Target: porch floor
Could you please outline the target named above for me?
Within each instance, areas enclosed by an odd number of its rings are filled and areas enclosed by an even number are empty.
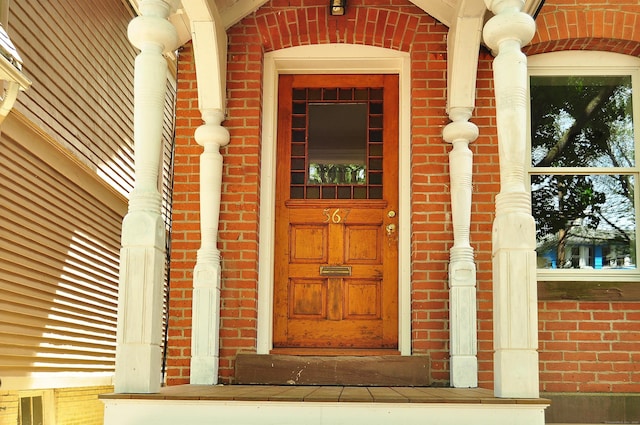
[[[448,403],[477,404],[529,404],[544,405],[549,404],[549,400],[540,398],[532,399],[496,398],[492,390],[477,388],[394,387],[319,386],[233,385],[179,385],[162,388],[159,393],[149,394],[104,394],[99,397],[104,400],[177,400],[243,401],[315,402],[351,403],[355,402],[370,403]]]

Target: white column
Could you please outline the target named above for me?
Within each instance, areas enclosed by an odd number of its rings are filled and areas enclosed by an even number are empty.
[[[449,275],[450,307],[450,379],[452,387],[476,387],[478,382],[477,341],[476,272],[473,249],[470,244],[471,199],[472,189],[472,153],[468,145],[478,137],[478,129],[476,125],[468,121],[473,108],[453,108],[448,112],[452,122],[445,127],[443,136],[446,141],[453,144],[453,148],[449,155],[452,211],[454,235],[454,244],[450,251]]]
[[[190,384],[215,385],[218,380],[221,271],[220,252],[217,247],[222,180],[223,158],[220,152],[220,147],[226,146],[230,139],[229,133],[221,124],[224,118],[226,79],[226,54],[227,38],[217,10],[208,2],[201,0],[192,0],[183,3],[191,24],[198,93],[198,106],[204,122],[195,132],[196,142],[204,148],[200,158],[200,216],[201,246],[197,253],[197,259],[194,271],[192,307],[192,325],[190,373]]]
[[[192,315],[192,352],[190,372],[190,384],[216,384],[218,377],[219,355],[219,317],[221,273],[220,252],[217,248],[217,237],[220,207],[223,159],[219,151],[220,147],[228,145],[230,137],[228,131],[220,124],[224,119],[224,113],[217,109],[207,109],[202,112],[204,124],[196,130],[195,139],[205,149],[200,157],[200,212],[201,246],[197,254],[197,261],[194,271]]]
[[[493,64],[497,118],[501,189],[496,198],[496,215],[493,227],[493,296],[495,396],[503,397],[535,398],[539,396],[537,317],[536,245],[534,220],[532,216],[530,196],[525,185],[525,158],[527,123],[527,60],[520,48],[531,40],[535,31],[535,24],[532,18],[521,10],[525,0],[485,0],[486,6],[496,14],[484,26],[484,38],[489,47],[497,54]]]
[[[167,19],[171,8],[169,2],[158,0],[141,0],[140,5],[140,16],[133,19],[129,26],[128,34],[132,44],[141,50],[135,61],[134,96],[135,187],[130,196],[128,212],[123,221],[122,234],[116,358],[115,389],[116,393],[151,393],[159,391],[161,383],[161,332],[165,255],[164,251],[165,227],[161,214],[161,195],[158,189],[158,180],[162,150],[162,133],[167,66],[163,53],[175,48],[177,43],[176,30]]]

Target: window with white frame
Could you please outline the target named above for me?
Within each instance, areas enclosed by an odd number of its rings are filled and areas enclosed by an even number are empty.
[[[639,180],[640,167],[635,147],[637,142],[640,104],[640,59],[612,53],[572,51],[545,54],[529,57],[530,124],[528,158],[532,211],[536,223],[538,278],[561,279],[621,279],[638,277],[638,267],[636,227],[639,193],[634,187]]]

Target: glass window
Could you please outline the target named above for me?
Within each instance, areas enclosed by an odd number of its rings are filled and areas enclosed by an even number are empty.
[[[309,110],[308,163],[309,161],[308,184],[366,184],[367,135],[367,122],[368,112],[366,103],[343,103],[321,104],[313,103],[308,106]]]
[[[536,224],[537,250],[537,263],[539,271],[569,270],[589,274],[611,271],[637,271],[637,246],[636,229],[638,196],[635,186],[638,174],[635,145],[637,138],[637,99],[634,103],[634,87],[638,73],[638,68],[594,66],[592,62],[580,67],[579,52],[573,52],[573,66],[547,61],[546,66],[530,67],[530,141],[529,172],[531,187],[532,211]]]
[[[383,175],[383,122],[383,89],[375,87],[367,88],[347,87],[345,88],[294,88],[292,92],[291,126],[290,199],[346,200],[353,199],[382,199]]]
[[[42,396],[34,396],[30,397],[20,397],[19,418],[19,425],[42,425],[44,420],[43,409],[43,401]]]

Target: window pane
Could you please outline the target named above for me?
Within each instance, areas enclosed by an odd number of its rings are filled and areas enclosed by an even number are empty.
[[[33,416],[32,424],[36,425],[42,425],[43,423],[43,414],[42,397],[40,396],[36,396],[32,398]]]
[[[31,399],[32,397],[24,397],[20,399],[20,414],[21,418],[20,425],[31,425],[32,423]]]
[[[290,189],[290,198],[293,199],[304,199],[304,189],[305,188],[301,187],[292,186]]]
[[[633,202],[635,181],[632,175],[533,175],[531,188],[533,213],[536,222],[537,242],[538,268],[575,268],[592,269],[619,268],[636,269],[635,243],[636,235],[635,211]]]
[[[632,103],[631,76],[532,76],[530,81],[531,103],[531,116],[532,166],[537,167],[635,167]]]
[[[306,199],[320,199],[320,187],[316,186],[310,186],[308,187],[307,188],[307,194]]]
[[[366,184],[367,112],[367,103],[337,103],[335,104],[309,104],[309,134],[308,145],[309,167],[309,184]]]

